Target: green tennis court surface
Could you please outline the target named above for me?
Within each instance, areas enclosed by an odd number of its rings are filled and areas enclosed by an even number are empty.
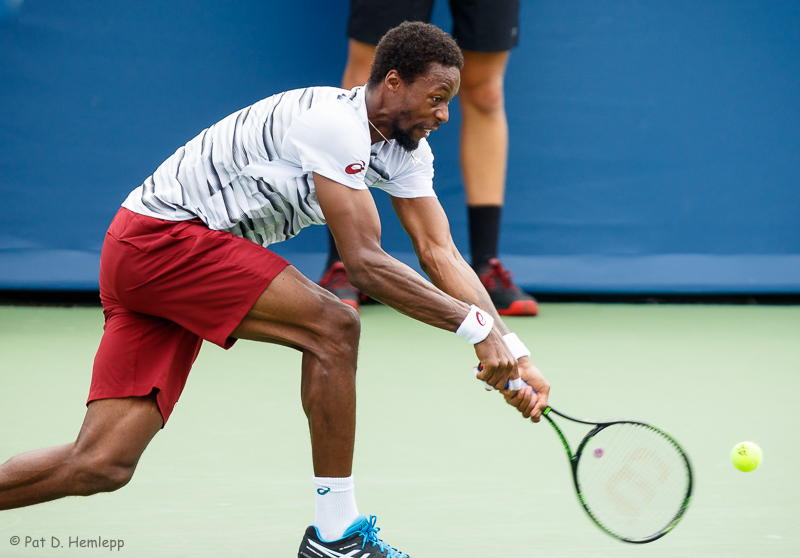
[[[539,318],[509,320],[552,385],[551,404],[573,415],[590,418],[625,416],[647,420],[675,436],[690,454],[697,484],[688,514],[672,533],[648,546],[626,545],[606,536],[586,518],[574,494],[563,448],[548,424],[533,425],[518,418],[497,393],[486,393],[469,372],[476,359],[462,339],[413,321],[379,305],[364,307],[359,377],[359,418],[355,468],[356,494],[362,513],[376,514],[384,540],[417,558],[521,556],[578,557],[662,557],[799,556],[800,548],[800,450],[796,446],[800,424],[800,307],[669,305],[544,304]],[[314,519],[308,434],[299,399],[299,354],[285,348],[241,342],[229,352],[206,344],[168,426],[151,442],[130,485],[115,493],[68,499],[29,508],[0,512],[0,557],[96,556],[109,550],[69,548],[74,539],[123,540],[122,554],[138,557],[294,557],[305,527]],[[82,420],[94,353],[102,333],[102,311],[98,308],[0,307],[0,462],[22,451],[73,441]],[[736,441],[756,441],[764,451],[764,462],[756,472],[740,473],[730,464],[729,453]],[[43,550],[25,545],[25,538],[45,541]],[[571,430],[566,433],[574,445],[580,438]],[[55,536],[64,548],[51,548]]]

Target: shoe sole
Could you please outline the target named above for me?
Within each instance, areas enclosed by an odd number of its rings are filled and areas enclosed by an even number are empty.
[[[538,303],[533,300],[518,300],[511,303],[511,305],[507,308],[502,310],[498,309],[498,314],[505,316],[534,316],[538,315]]]

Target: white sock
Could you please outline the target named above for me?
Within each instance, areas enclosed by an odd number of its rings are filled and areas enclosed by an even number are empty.
[[[314,477],[315,493],[315,524],[323,540],[329,542],[340,539],[359,514],[355,501],[353,477],[344,477],[333,478],[321,477]]]

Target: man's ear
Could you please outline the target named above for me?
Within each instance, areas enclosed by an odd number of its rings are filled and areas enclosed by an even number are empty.
[[[385,77],[384,82],[387,88],[391,91],[396,91],[401,87],[402,81],[397,71],[395,70],[390,70]]]

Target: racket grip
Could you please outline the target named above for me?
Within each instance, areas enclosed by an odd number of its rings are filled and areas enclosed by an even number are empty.
[[[516,379],[508,380],[506,384],[505,388],[513,391],[517,391],[528,385],[521,377]],[[478,373],[482,370],[482,365],[479,365],[473,368],[473,372],[476,377]],[[493,386],[484,381],[484,385],[488,391],[494,390]]]

